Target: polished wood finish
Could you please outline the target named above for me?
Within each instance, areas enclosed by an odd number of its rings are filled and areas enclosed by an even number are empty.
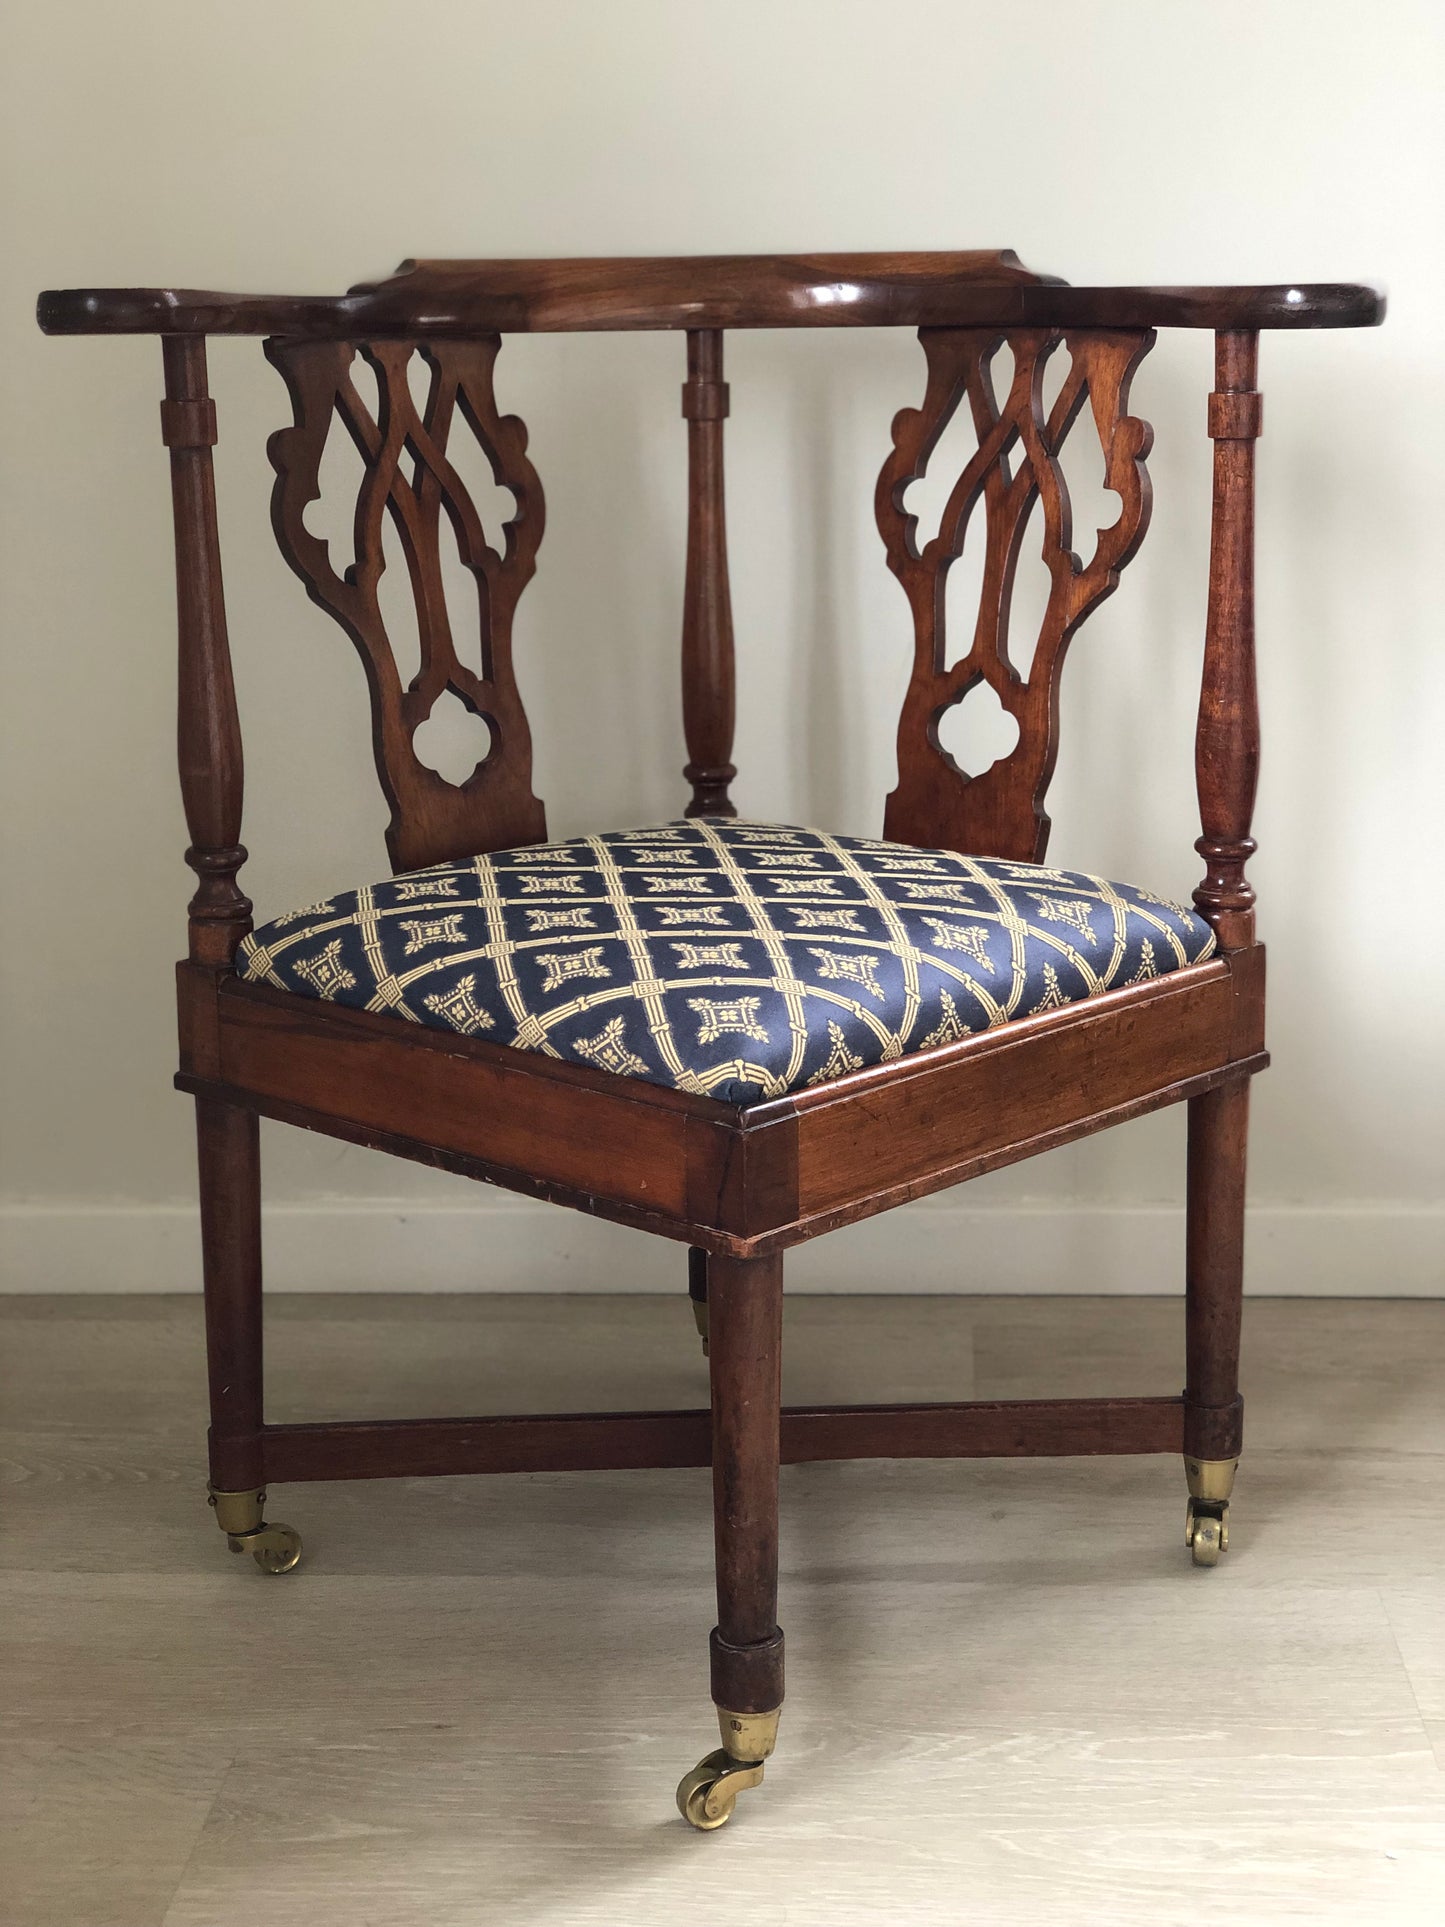
[[[1099,1398],[969,1401],[784,1410],[782,1424],[784,1463],[873,1458],[942,1458],[1134,1455],[1180,1451],[1183,1431],[1183,1405],[1178,1397]]]
[[[1196,742],[1196,773],[1203,833],[1195,846],[1207,863],[1206,877],[1194,891],[1195,905],[1216,931],[1221,947],[1234,950],[1254,940],[1254,890],[1245,877],[1245,865],[1257,846],[1250,835],[1260,756],[1260,727],[1256,683],[1254,621],[1254,443],[1262,428],[1262,400],[1256,389],[1258,335],[1245,330],[1220,333],[1216,342],[1216,391],[1209,396],[1209,433],[1214,442],[1214,481],[1205,657]]]
[[[727,788],[737,772],[731,760],[735,720],[735,668],[724,498],[723,425],[729,411],[729,387],[723,379],[723,337],[719,330],[690,330],[687,337],[687,379],[682,392],[682,410],[688,425],[688,528],[682,640],[682,709],[689,761],[683,772],[693,791],[685,816],[737,816]]]
[[[783,1261],[780,1255],[746,1259],[718,1256],[708,1266],[712,1465],[718,1622],[711,1639],[712,1697],[718,1705],[735,1712],[769,1711],[783,1700],[783,1639],[777,1623]]]
[[[236,878],[248,852],[240,843],[243,788],[242,745],[226,622],[211,449],[217,438],[215,409],[207,387],[207,355],[204,339],[168,339],[162,343],[166,396],[161,405],[163,442],[169,448],[174,522],[178,629],[178,759],[183,802],[191,842],[185,857],[199,881],[189,907],[189,953],[193,963],[228,969],[238,945],[251,928],[251,906]]]
[[[1189,1101],[1186,1254],[1186,1372],[1184,1450],[1195,1458],[1226,1459],[1239,1455],[1242,1438],[1242,1404],[1238,1390],[1244,1266],[1245,1190],[1249,1079],[1234,1079]]]
[[[394,870],[405,870],[545,838],[545,810],[531,790],[531,734],[512,671],[511,629],[517,601],[533,574],[544,524],[543,497],[520,418],[498,413],[493,377],[500,336],[420,348],[429,376],[426,403],[419,410],[409,384],[411,344],[363,343],[360,352],[377,380],[378,416],[365,407],[351,374],[355,351],[350,343],[270,341],[265,352],[287,384],[296,422],[273,436],[268,449],[277,476],[271,514],[279,546],[314,602],[336,618],[363,658],[371,694],[375,761],[392,814],[386,838]],[[322,454],[338,422],[355,446],[363,468],[354,517],[356,561],[338,571],[325,542],[306,529],[304,512],[319,497]],[[417,731],[448,692],[488,725],[491,746],[462,784],[454,784],[420,760],[413,745]],[[448,443],[459,416],[479,443],[498,483],[511,490],[517,503],[500,554],[488,541],[471,498],[448,457]],[[377,593],[384,572],[383,516],[389,516],[405,555],[420,644],[420,668],[404,687]],[[442,571],[442,542],[453,541],[476,585],[480,676],[462,661],[452,629]]]
[[[214,1483],[712,1464],[719,1619],[711,1641],[713,1696],[732,1712],[768,1711],[782,1701],[782,1636],[777,1627],[779,1463],[847,1458],[1170,1452],[1233,1458],[1241,1440],[1238,1377],[1248,1082],[1264,1065],[1264,967],[1246,875],[1259,746],[1253,639],[1253,440],[1261,427],[1255,356],[1259,329],[1375,325],[1384,301],[1368,286],[1074,290],[994,253],[407,264],[396,277],[336,299],[74,289],[41,297],[41,325],[56,333],[158,332],[163,340],[177,544],[182,785],[199,884],[178,985],[182,1088],[197,1097]],[[885,324],[919,328],[928,375],[922,404],[899,414],[875,501],[890,564],[910,599],[916,643],[884,829],[891,839],[1027,861],[1044,855],[1066,647],[1137,549],[1148,523],[1148,425],[1129,413],[1129,383],[1160,325],[1216,330],[1215,489],[1197,763],[1205,876],[1194,898],[1219,937],[1215,959],[744,1109],[522,1051],[237,981],[230,964],[251,912],[240,890],[241,752],[221,592],[204,335],[260,333],[292,396],[294,423],[273,438],[273,522],[286,559],[359,650],[371,685],[375,760],[392,812],[387,844],[398,869],[532,841],[546,835],[511,658],[511,616],[535,563],[544,510],[521,422],[498,414],[492,378],[502,330],[661,328],[687,332],[688,544],[681,673],[692,814],[731,814],[734,671],[723,491],[723,328]],[[266,1425],[262,1412],[258,1118],[263,1115],[584,1210],[687,1244],[691,1295],[709,1305],[710,1409]],[[1189,1102],[1186,1391],[1180,1396],[780,1408],[782,1251],[800,1241],[1156,1108]],[[340,570],[304,523],[337,420],[361,458],[353,566]],[[985,684],[1019,723],[1018,747],[986,771],[962,772],[939,746],[939,718]],[[449,784],[416,757],[415,731],[448,691],[490,726],[491,748],[464,784]],[[1121,513],[1078,558],[1059,453],[1070,431],[1096,436]],[[980,443],[922,548],[903,497],[964,405]],[[405,687],[379,606],[385,515],[401,541],[417,611],[422,666]],[[499,549],[489,544],[447,451],[458,413],[518,505]],[[1009,636],[1011,592],[1029,509],[1038,500],[1052,592],[1037,637]],[[975,518],[985,558],[973,634],[950,664],[943,588]],[[441,576],[442,515],[477,588],[480,674],[462,663]],[[359,351],[378,380],[377,413],[363,406],[351,373]],[[1043,409],[1044,369],[1053,355],[1069,357],[1058,400]],[[1006,343],[1015,369],[1006,395],[995,394],[990,367]],[[420,408],[407,377],[416,353],[431,373]]]
[[[708,1250],[744,1256],[777,1250],[1263,1067],[1263,950],[1257,946],[1093,1000],[1030,1017],[745,1110],[688,1094],[228,978],[214,995],[205,980],[185,979],[186,1032],[197,1054],[177,1079],[181,1088],[253,1107],[262,1113],[645,1228]]]
[[[1112,590],[1147,530],[1151,498],[1145,462],[1153,436],[1148,424],[1127,414],[1131,378],[1155,339],[1151,332],[1069,334],[927,329],[920,332],[929,370],[924,405],[900,412],[893,424],[894,448],[878,479],[875,511],[890,565],[908,595],[915,629],[915,659],[901,714],[897,745],[899,782],[885,805],[884,835],[895,840],[1026,862],[1043,860],[1050,826],[1043,804],[1059,746],[1059,689],[1065,654],[1075,630]],[[1119,519],[1099,536],[1087,564],[1073,554],[1070,500],[1058,453],[1086,405],[1103,453],[1107,486],[1122,499]],[[946,713],[985,683],[1018,726],[1018,744],[986,770],[965,773],[942,745],[938,730]],[[916,517],[904,508],[904,493],[921,475],[956,410],[968,406],[979,445],[949,494],[937,532],[919,549]],[[980,603],[971,639],[949,666],[945,594],[947,578],[981,504],[984,559]],[[1034,502],[1042,507],[1042,560],[1052,582],[1038,635],[1011,636],[1009,613],[1016,570]],[[1063,385],[1047,415],[1042,401],[1045,366],[1057,351],[1069,359]],[[1006,341],[1014,369],[1008,394],[995,396],[991,364]]]
[[[1331,283],[1204,287],[1070,287],[1053,277],[1031,274],[1008,249],[969,252],[434,262],[406,262],[396,276],[340,296],[253,296],[182,289],[67,289],[40,295],[40,327],[53,334],[179,333],[272,335],[330,340],[431,339],[482,333],[805,326],[940,326],[1001,328],[1329,328],[1375,326],[1384,318],[1385,296],[1371,285]]]
[[[442,1476],[505,1473],[705,1467],[711,1463],[711,1416],[708,1408],[687,1410],[526,1414],[471,1417],[289,1423],[265,1427],[262,1441],[266,1475],[271,1481]]]
[[[1222,1064],[1257,1063],[1263,1053],[1262,985],[1205,963],[1182,984],[1166,976],[1153,995],[1080,1007],[1073,1023],[1010,1036],[1011,1024],[980,1035],[975,1049],[931,1065],[925,1061],[887,1086],[861,1081],[848,1099],[799,1108],[797,1119],[798,1222],[816,1230],[852,1220],[859,1195],[898,1203],[1090,1132],[1135,1106],[1172,1096],[1193,1079],[1214,1077]]]
[[[211,1483],[220,1490],[234,1491],[263,1482],[263,1386],[261,1223],[258,1117],[253,1110],[202,1097],[196,1103],[206,1335],[211,1417],[209,1443]]]
[[[485,1056],[469,1048],[476,1040],[314,1001],[330,1021],[312,1022],[311,1000],[237,983],[226,987],[219,1043],[219,1079],[254,1102],[264,1097],[317,1107],[359,1124],[419,1138],[429,1133],[438,1146],[585,1194],[665,1214],[684,1224],[688,1216],[687,1126],[696,1110],[651,1101],[651,1089],[634,1080],[534,1076],[531,1055],[499,1046]],[[407,1042],[398,1055],[398,1032]]]
[[[265,1426],[260,1436],[264,1476],[271,1481],[434,1476],[709,1466],[713,1453],[711,1409],[295,1423]],[[870,1459],[1136,1455],[1182,1451],[1186,1410],[1181,1397],[1102,1398],[1007,1400],[782,1407],[778,1451],[783,1464]]]
[[[707,1305],[708,1252],[701,1247],[691,1246],[688,1253],[688,1286],[689,1298],[694,1304]]]

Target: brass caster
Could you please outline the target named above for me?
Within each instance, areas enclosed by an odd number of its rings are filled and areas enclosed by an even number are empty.
[[[1191,1497],[1188,1503],[1186,1518],[1186,1542],[1196,1566],[1211,1567],[1217,1564],[1221,1555],[1228,1547],[1228,1508],[1226,1504],[1198,1501]]]
[[[703,1831],[716,1830],[731,1818],[739,1792],[760,1785],[764,1776],[763,1762],[745,1763],[735,1761],[724,1749],[720,1748],[706,1756],[679,1783],[676,1798],[679,1811],[694,1828]]]
[[[1186,1455],[1184,1461],[1189,1497],[1186,1519],[1185,1540],[1196,1566],[1215,1566],[1228,1547],[1228,1506],[1238,1466],[1238,1458],[1219,1460],[1198,1459]]]
[[[302,1547],[301,1537],[295,1529],[278,1522],[266,1522],[262,1516],[266,1495],[265,1488],[249,1488],[242,1491],[228,1492],[211,1488],[208,1502],[216,1511],[218,1523],[226,1534],[229,1551],[238,1555],[249,1552],[262,1572],[273,1575],[289,1572],[299,1563]]]
[[[679,1783],[676,1796],[679,1812],[696,1830],[713,1831],[731,1819],[738,1793],[763,1783],[765,1762],[775,1748],[781,1708],[764,1713],[734,1713],[718,1707],[717,1714],[724,1746],[705,1756]]]
[[[1203,1460],[1186,1456],[1184,1462],[1188,1492],[1193,1499],[1214,1504],[1227,1504],[1231,1496],[1239,1462],[1238,1458],[1223,1460]]]

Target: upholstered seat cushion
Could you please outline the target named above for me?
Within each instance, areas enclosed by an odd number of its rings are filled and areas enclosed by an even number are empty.
[[[1214,949],[1212,931],[1194,912],[1143,890],[1080,873],[762,823],[703,819],[499,852],[404,874],[272,920],[243,943],[237,968],[254,981],[745,1105],[1200,962]]]

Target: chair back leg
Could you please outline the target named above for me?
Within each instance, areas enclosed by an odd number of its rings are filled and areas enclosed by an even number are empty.
[[[214,1488],[231,1491],[263,1482],[261,1430],[263,1418],[259,1121],[256,1112],[209,1098],[198,1098],[196,1108],[207,1355],[210,1398],[210,1475]]]
[[[264,1520],[262,1280],[259,1145],[259,1118],[255,1111],[206,1097],[197,1099],[198,1155],[207,1353],[211,1420],[209,1433],[210,1503],[234,1553],[250,1552],[263,1573],[278,1574],[293,1570],[301,1556],[301,1538],[291,1526]]]
[[[1185,1536],[1198,1564],[1213,1564],[1228,1544],[1228,1505],[1242,1442],[1242,1403],[1238,1388],[1242,1304],[1246,1160],[1250,1080],[1246,1076],[1189,1100],[1186,1254],[1186,1375],[1183,1456],[1190,1495]]]

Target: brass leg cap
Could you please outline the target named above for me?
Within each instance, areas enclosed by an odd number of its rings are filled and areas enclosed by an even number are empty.
[[[1188,1491],[1194,1499],[1219,1504],[1227,1503],[1231,1496],[1239,1462],[1238,1458],[1219,1460],[1201,1460],[1185,1455],[1184,1463]]]
[[[263,1573],[275,1575],[291,1571],[299,1563],[302,1549],[301,1537],[294,1528],[279,1522],[266,1522],[262,1515],[267,1492],[262,1487],[231,1492],[210,1488],[209,1502],[216,1512],[218,1523],[226,1534],[228,1547],[233,1554],[250,1553]]]
[[[714,1830],[730,1820],[739,1792],[762,1784],[765,1761],[775,1750],[781,1707],[760,1713],[738,1713],[718,1706],[716,1710],[723,1746],[709,1754],[678,1783],[677,1807],[689,1824],[702,1831]]]
[[[748,1764],[766,1761],[775,1751],[782,1707],[763,1712],[740,1713],[718,1706],[716,1712],[724,1750],[734,1761]]]
[[[238,1490],[224,1490],[209,1486],[208,1491],[208,1503],[215,1512],[218,1525],[228,1536],[247,1533],[259,1529],[263,1522],[263,1512],[267,1494],[265,1487],[250,1487]]]

